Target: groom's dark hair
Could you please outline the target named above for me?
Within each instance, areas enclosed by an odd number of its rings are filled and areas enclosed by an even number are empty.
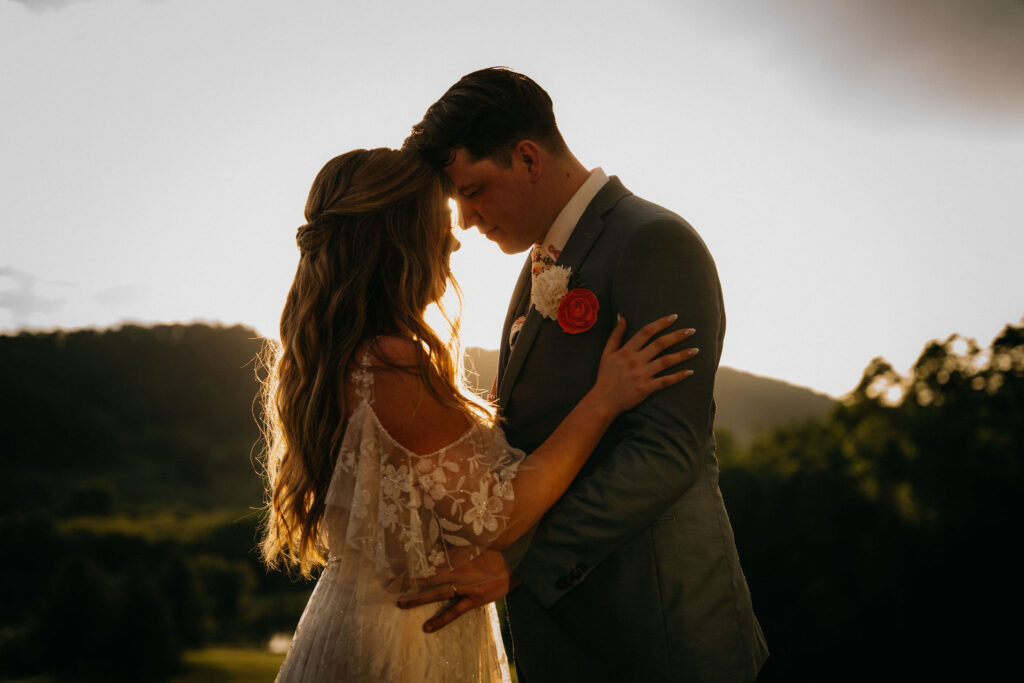
[[[529,139],[542,145],[551,153],[568,154],[568,149],[556,125],[551,98],[538,84],[528,77],[503,67],[491,67],[465,75],[428,109],[421,122],[413,126],[411,134],[404,142],[403,149],[413,150],[438,167],[445,167],[453,161],[456,149],[465,148],[472,160],[488,158],[505,166],[511,164],[511,150],[520,140]]]

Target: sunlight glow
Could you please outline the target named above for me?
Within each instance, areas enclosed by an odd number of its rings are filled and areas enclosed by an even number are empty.
[[[448,203],[451,214],[451,226],[453,231],[457,233],[461,226],[459,210],[457,201],[453,198],[449,198]]]
[[[904,386],[897,384],[888,388],[884,393],[884,404],[892,406],[898,405],[901,403],[904,396]]]
[[[388,3],[295,3],[285,17],[269,2],[160,2],[0,1],[0,56],[20,67],[5,71],[0,216],[0,331],[198,320],[244,323],[273,338],[295,268],[294,234],[314,174],[333,154],[356,147],[401,146],[414,122],[461,75],[490,64],[507,64],[531,76],[550,93],[565,139],[580,162],[619,177],[630,191],[688,219],[707,244],[721,278],[728,323],[721,364],[840,395],[856,385],[869,358],[883,355],[898,371],[909,372],[926,342],[956,333],[987,341],[1022,314],[1021,224],[1022,90],[1010,64],[1019,35],[964,29],[946,3],[919,3],[921,28],[944,26],[922,54],[948,57],[957,69],[914,58],[897,37],[914,22],[892,24],[893,32],[839,31],[845,57],[834,59],[821,17],[847,16],[846,3],[784,3],[788,9],[768,12],[760,3],[636,2],[633,21],[588,23],[587,31],[564,31],[594,13],[590,2],[550,3],[527,51],[520,49],[524,12],[511,22],[501,5],[476,2],[473,14],[436,12],[414,3],[397,15]],[[464,290],[463,343],[497,349],[508,301],[526,255],[506,256],[474,229],[461,230],[452,268]],[[877,320],[880,301],[897,316],[850,336],[850,320]],[[962,90],[922,87],[940,73],[952,79],[971,73]],[[333,69],[328,89],[314,64],[353,64],[372,52],[359,69]],[[884,21],[887,3],[858,3],[872,8],[850,14]],[[963,232],[970,225],[974,243],[999,245],[997,249],[963,249]],[[320,6],[336,7],[346,39]],[[436,41],[454,26],[465,41]],[[397,49],[379,50],[383,26]],[[601,44],[601,68],[594,68],[594,44]],[[617,92],[595,106],[594,92]],[[658,50],[634,50],[638,40]],[[452,201],[452,225],[461,220]]]

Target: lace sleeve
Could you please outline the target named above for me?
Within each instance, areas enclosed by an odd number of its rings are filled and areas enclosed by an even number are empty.
[[[343,557],[354,552],[371,564],[378,580],[392,592],[401,592],[426,583],[440,569],[451,569],[474,558],[507,528],[514,515],[514,492],[512,481],[525,454],[509,446],[499,428],[479,423],[472,424],[461,437],[437,451],[424,455],[412,453],[392,438],[378,420],[369,402],[362,402],[350,418],[326,501],[325,521],[326,543],[332,557]]]

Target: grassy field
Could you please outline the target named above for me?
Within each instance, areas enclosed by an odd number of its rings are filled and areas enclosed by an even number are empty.
[[[172,683],[269,683],[273,681],[284,659],[284,654],[275,654],[262,650],[241,648],[216,647],[187,652],[184,657],[185,671],[180,675],[172,679]]]
[[[171,683],[269,683],[273,681],[284,659],[284,654],[273,654],[263,650],[240,648],[217,647],[187,652],[184,657],[186,672],[172,679]],[[512,673],[512,682],[516,683],[517,677],[513,668]]]
[[[170,679],[170,683],[273,683],[284,658],[284,654],[273,654],[261,649],[230,647],[212,647],[204,649],[186,652],[183,658],[184,669],[182,673]],[[57,679],[47,675],[18,679],[4,679],[0,676],[0,683],[57,683]],[[512,674],[512,683],[517,680],[514,668]]]
[[[284,654],[273,654],[261,649],[232,647],[212,647],[207,649],[188,651],[183,657],[183,672],[170,679],[170,683],[273,683],[284,658]],[[57,683],[63,680],[49,675],[42,675],[28,678],[8,679],[0,678],[0,683]]]

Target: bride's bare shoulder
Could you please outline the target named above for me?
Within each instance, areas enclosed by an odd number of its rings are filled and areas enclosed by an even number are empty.
[[[461,437],[469,425],[462,412],[441,402],[428,387],[428,382],[434,383],[435,390],[444,390],[438,377],[423,377],[419,364],[424,355],[423,349],[412,340],[396,336],[377,337],[369,351],[374,374],[374,410],[380,422],[395,440],[413,453],[432,453]]]

